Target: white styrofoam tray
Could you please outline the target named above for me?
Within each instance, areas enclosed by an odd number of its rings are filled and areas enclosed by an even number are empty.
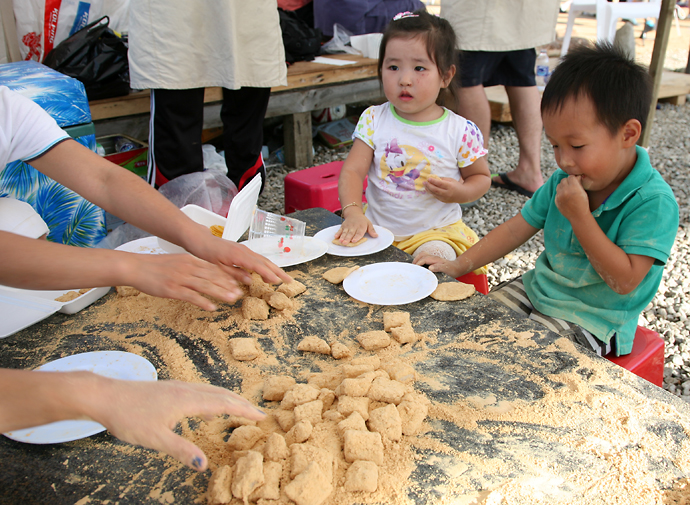
[[[81,310],[109,292],[111,288],[107,287],[94,288],[74,299],[68,302],[59,302],[54,299],[70,291],[78,291],[78,289],[54,290],[26,290],[3,286],[0,286],[0,339],[8,336],[46,318],[56,312],[61,312],[67,314],[73,314]]]

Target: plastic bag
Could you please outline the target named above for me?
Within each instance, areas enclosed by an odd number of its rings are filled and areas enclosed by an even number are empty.
[[[340,53],[345,53],[358,55],[362,55],[362,52],[350,46],[350,39],[353,34],[340,24],[334,22],[333,29],[333,35],[332,39],[324,44],[321,49],[323,53],[333,54]]]
[[[195,172],[178,177],[161,186],[159,192],[179,208],[189,204],[194,204],[223,216],[227,216],[231,201],[238,192],[234,183],[223,173],[217,170],[207,170],[202,172]],[[105,239],[96,246],[100,248],[114,249],[127,242],[149,236],[150,234],[128,223],[116,227]]]
[[[14,0],[13,4],[21,59],[42,62],[45,57],[55,46],[86,25],[91,20],[97,19],[108,13],[104,9],[104,0]]]
[[[73,78],[77,79],[83,83],[89,100],[100,99],[126,95],[130,92],[129,81],[129,71],[126,44],[109,27],[109,19],[107,15],[84,27],[62,42],[47,55],[44,61],[45,65]]]

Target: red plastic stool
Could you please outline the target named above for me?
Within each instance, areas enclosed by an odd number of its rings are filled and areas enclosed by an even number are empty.
[[[285,210],[286,214],[299,210],[320,207],[333,212],[341,208],[338,196],[338,180],[344,161],[339,161],[333,162],[290,173],[284,178],[284,190]],[[367,180],[365,179],[363,190],[367,185]],[[363,203],[367,200],[363,197]]]
[[[467,284],[471,284],[475,286],[476,290],[483,294],[488,295],[489,291],[488,278],[486,274],[476,274],[471,272],[455,279],[459,281]]]
[[[610,361],[628,370],[638,376],[645,379],[659,387],[663,387],[664,351],[664,341],[658,333],[638,325],[635,335],[632,352],[630,354],[618,357],[614,357],[604,356]]]

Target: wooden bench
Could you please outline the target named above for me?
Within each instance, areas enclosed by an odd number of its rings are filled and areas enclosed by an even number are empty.
[[[328,58],[353,61],[355,63],[341,66],[310,62],[296,62],[288,68],[288,86],[273,87],[269,102],[266,117],[284,116],[284,147],[286,164],[296,167],[312,166],[311,111],[333,106],[367,101],[380,103],[384,98],[377,76],[377,60],[350,55],[327,55]],[[135,122],[147,126],[150,107],[150,94],[148,90],[133,92],[126,96],[90,102],[91,114],[99,135],[130,132]],[[204,129],[221,127],[220,112],[223,89],[215,87],[205,89]]]

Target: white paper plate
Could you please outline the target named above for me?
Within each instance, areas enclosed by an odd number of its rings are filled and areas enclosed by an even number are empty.
[[[144,254],[167,254],[159,245],[157,236],[150,236],[131,241],[121,245],[114,250]]]
[[[157,372],[151,363],[144,358],[131,353],[118,351],[96,351],[65,357],[37,367],[36,371],[89,371],[106,377],[124,380],[130,380],[153,381],[157,380]],[[96,422],[83,420],[66,420],[30,428],[4,433],[6,437],[19,442],[38,444],[48,444],[61,443],[81,439],[104,431],[105,427]]]
[[[435,275],[426,268],[409,263],[394,262],[372,264],[362,267],[351,273],[343,282],[343,287],[347,294],[359,301],[377,305],[400,305],[414,302],[422,299],[431,294],[437,287],[438,281]]]
[[[321,240],[314,237],[304,237],[293,238],[288,251],[279,251],[275,244],[275,239],[266,238],[255,239],[241,242],[253,251],[267,258],[281,268],[295,265],[307,262],[320,257],[325,254],[328,249],[328,244]]]
[[[387,229],[377,225],[373,225],[378,235],[377,239],[366,234],[367,241],[360,245],[355,247],[348,247],[331,243],[335,237],[335,233],[340,229],[340,225],[336,225],[319,231],[314,237],[322,240],[328,244],[328,254],[345,257],[351,257],[367,255],[382,251],[392,244],[394,240],[394,235]]]

